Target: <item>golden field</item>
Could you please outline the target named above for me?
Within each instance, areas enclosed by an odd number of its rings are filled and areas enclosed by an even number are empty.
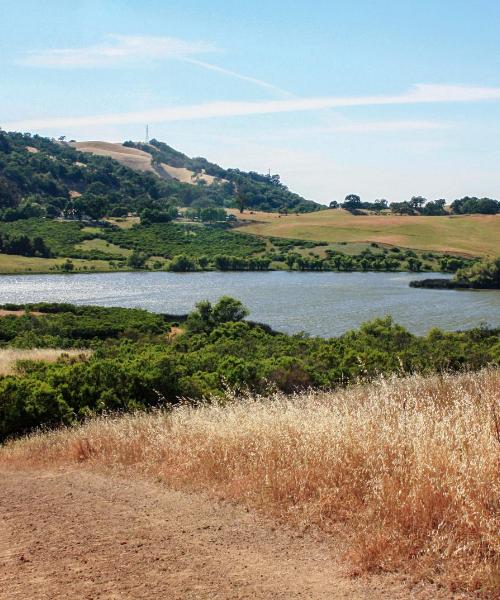
[[[500,252],[500,216],[495,215],[406,216],[390,215],[353,215],[341,209],[320,211],[305,214],[281,216],[277,213],[253,212],[246,211],[242,214],[234,209],[230,211],[243,223],[240,231],[259,235],[329,242],[375,242],[397,246],[429,251],[444,252],[475,256],[494,256]]]

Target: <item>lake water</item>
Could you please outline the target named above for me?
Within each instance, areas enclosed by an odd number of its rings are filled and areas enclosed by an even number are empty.
[[[399,323],[415,333],[423,334],[433,327],[451,330],[470,328],[484,322],[493,326],[500,326],[500,291],[463,291],[415,289],[408,286],[410,280],[442,275],[403,273],[309,273],[272,271],[268,272],[211,272],[178,274],[161,272],[93,274],[0,276],[0,303],[22,303],[47,301],[143,308],[157,312],[180,314],[190,311],[196,302],[202,299],[216,300],[224,294],[240,299],[249,307],[251,320],[269,323],[274,329],[290,333],[304,331],[310,334],[327,337],[338,335],[371,319],[389,314]]]

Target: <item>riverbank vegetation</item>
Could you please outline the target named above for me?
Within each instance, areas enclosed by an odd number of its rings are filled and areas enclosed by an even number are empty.
[[[500,398],[500,381],[498,371],[487,369],[474,373],[378,378],[374,382],[326,392],[307,392],[289,397],[279,393],[264,397],[252,395],[199,404],[184,402],[173,410],[91,419],[77,427],[36,434],[0,447],[0,460],[12,468],[70,465],[87,469],[113,469],[128,477],[145,476],[177,488],[207,492],[256,508],[300,528],[318,527],[342,539],[355,573],[398,570],[411,574],[414,580],[428,580],[444,585],[452,592],[469,590],[476,597],[493,598],[498,588],[499,528],[497,500]]]
[[[183,271],[222,270],[227,271],[281,269],[308,271],[435,271],[453,272],[472,263],[474,259],[431,252],[420,252],[376,243],[334,244],[319,241],[315,242],[295,238],[263,237],[247,234],[224,224],[205,224],[198,222],[171,222],[144,224],[137,223],[130,227],[123,227],[107,222],[89,224],[75,221],[63,221],[31,218],[8,223],[0,223],[0,243],[5,253],[0,255],[0,272],[60,272],[132,270],[160,270]],[[34,261],[19,260],[21,256]]]
[[[490,261],[479,262],[464,268],[460,268],[455,274],[452,279],[427,279],[410,282],[410,287],[440,289],[500,289],[500,257]]]
[[[27,306],[5,305],[4,311],[21,311],[0,318],[0,346],[4,348],[86,348],[93,351],[86,361],[62,360],[56,363],[24,362],[21,375],[0,378],[0,438],[22,433],[40,425],[70,424],[80,419],[103,412],[129,410],[175,404],[179,398],[225,397],[229,390],[240,392],[247,390],[261,394],[276,390],[288,393],[307,388],[327,389],[385,374],[428,373],[480,368],[500,361],[499,331],[481,327],[463,332],[447,333],[434,329],[425,336],[415,336],[387,317],[370,322],[337,338],[326,339],[278,333],[265,326],[242,320],[246,312],[239,302],[224,297],[214,306],[207,302],[200,303],[188,318],[155,314],[137,309],[89,307],[45,303]]]

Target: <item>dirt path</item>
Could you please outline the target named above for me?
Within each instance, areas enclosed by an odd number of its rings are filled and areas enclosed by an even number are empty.
[[[403,582],[383,577],[351,579],[335,557],[334,548],[324,539],[287,531],[242,508],[215,501],[204,496],[173,491],[160,484],[108,476],[78,469],[49,472],[0,472],[0,598],[5,600],[72,599],[106,599],[231,600],[250,599],[255,600],[392,599],[419,599],[450,598],[447,593],[422,587],[411,590]]]

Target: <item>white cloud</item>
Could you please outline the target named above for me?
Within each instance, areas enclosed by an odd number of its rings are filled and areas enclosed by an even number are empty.
[[[108,42],[80,48],[66,48],[27,52],[25,56],[17,62],[22,65],[49,68],[73,69],[80,68],[105,68],[121,66],[128,66],[132,63],[138,62],[185,58],[194,55],[202,54],[216,50],[214,46],[203,41],[189,42],[177,38],[148,36],[130,36],[112,34],[108,36]]]
[[[382,133],[419,132],[446,130],[451,128],[453,124],[449,122],[445,122],[424,120],[392,120],[378,121],[338,119],[337,123],[329,124],[324,126],[289,128],[259,134],[259,139],[269,139],[280,140],[311,136],[325,135],[339,133],[357,133],[361,134]]]
[[[194,58],[195,56],[217,51],[216,47],[209,43],[201,41],[190,42],[178,38],[157,36],[133,36],[109,34],[107,42],[80,48],[66,48],[27,52],[17,63],[24,66],[61,69],[105,68],[129,67],[135,64],[152,63],[168,60],[179,60],[209,70],[239,79],[281,94],[287,96],[293,96],[279,87],[257,78],[252,77]]]
[[[139,123],[154,123],[230,117],[325,110],[331,108],[386,105],[407,105],[427,103],[441,103],[474,102],[500,100],[500,88],[491,88],[471,86],[452,86],[417,84],[408,91],[399,95],[342,97],[296,98],[281,100],[259,101],[222,101],[186,106],[171,106],[163,108],[137,112],[115,113],[85,116],[39,118],[10,122],[3,125],[5,129],[30,131],[48,129],[62,130],[73,127],[101,125],[117,125]]]

